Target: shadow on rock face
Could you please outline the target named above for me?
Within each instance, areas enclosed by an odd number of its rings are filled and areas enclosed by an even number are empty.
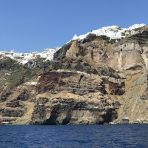
[[[60,120],[62,121],[58,120],[59,116],[62,116],[62,112],[60,112],[55,109],[53,109],[51,113],[51,114],[50,118],[46,120],[43,124],[46,125],[56,125],[60,124],[65,125],[69,124],[71,119],[71,111],[66,111],[66,113],[64,113],[64,117],[60,117],[64,119]]]

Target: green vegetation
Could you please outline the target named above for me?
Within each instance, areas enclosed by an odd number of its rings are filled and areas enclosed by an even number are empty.
[[[30,60],[30,66],[29,64],[25,65],[22,65],[20,64],[16,61],[12,59],[8,58],[3,58],[5,59],[0,59],[0,76],[1,74],[0,81],[0,90],[2,89],[3,91],[3,87],[7,86],[7,88],[11,89],[23,83],[35,78],[40,74],[44,72],[50,71],[52,68],[50,62],[43,62],[43,59],[40,59],[33,62],[35,62],[35,66],[34,64],[33,66]]]

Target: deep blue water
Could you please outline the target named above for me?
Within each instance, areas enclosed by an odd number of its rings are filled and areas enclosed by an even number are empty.
[[[93,125],[79,125],[77,126],[0,126],[0,148],[121,148],[119,147],[128,148],[148,148],[148,125]]]

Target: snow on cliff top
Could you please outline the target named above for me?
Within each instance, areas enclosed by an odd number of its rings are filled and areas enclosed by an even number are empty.
[[[145,24],[136,24],[134,25],[133,25],[128,28],[122,28],[118,26],[115,25],[111,26],[103,27],[99,29],[95,30],[91,30],[93,31],[87,33],[83,35],[78,35],[80,36],[75,35],[72,40],[80,40],[84,39],[90,34],[95,34],[96,36],[100,36],[104,35],[110,38],[111,39],[119,39],[124,37],[133,31],[134,34],[134,29],[136,29],[147,25]]]

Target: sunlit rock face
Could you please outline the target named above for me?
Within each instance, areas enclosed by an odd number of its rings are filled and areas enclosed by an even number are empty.
[[[57,53],[56,55],[55,53],[55,59],[65,58],[70,59],[79,59],[81,58],[86,61],[91,65],[97,67],[101,65],[106,65],[110,67],[114,68],[117,70],[125,70],[134,67],[147,67],[147,52],[148,48],[147,46],[148,40],[146,28],[145,27],[145,31],[139,33],[129,37],[118,40],[112,40],[107,37],[103,36],[97,36],[93,34],[89,34],[87,37],[82,40],[75,40],[70,43],[66,46],[61,49],[61,50],[65,51],[62,55]]]
[[[39,124],[43,125],[60,124],[91,124],[142,123],[148,123],[148,72],[148,27],[144,25],[135,25],[126,29],[116,26],[106,27],[96,30],[91,31],[84,35],[76,36],[70,41],[57,50],[54,54],[47,56],[48,50],[43,53],[42,57],[31,58],[26,62],[22,63],[17,59],[11,56],[3,56],[3,51],[0,57],[0,124]],[[25,57],[21,57],[22,60]]]
[[[68,72],[64,71],[58,72],[52,72],[46,73],[40,76],[37,86],[37,90],[41,93],[37,97],[37,103],[36,103],[32,118],[32,123],[35,124],[99,124],[108,123],[114,120],[117,116],[117,112],[116,110],[120,105],[118,104],[107,95],[107,91],[105,90],[105,86],[101,77],[97,75],[84,73],[80,72]],[[110,86],[110,89],[113,89],[117,86]],[[110,92],[113,93],[118,94],[119,90],[116,90],[116,92]],[[46,101],[42,101],[46,99]]]

